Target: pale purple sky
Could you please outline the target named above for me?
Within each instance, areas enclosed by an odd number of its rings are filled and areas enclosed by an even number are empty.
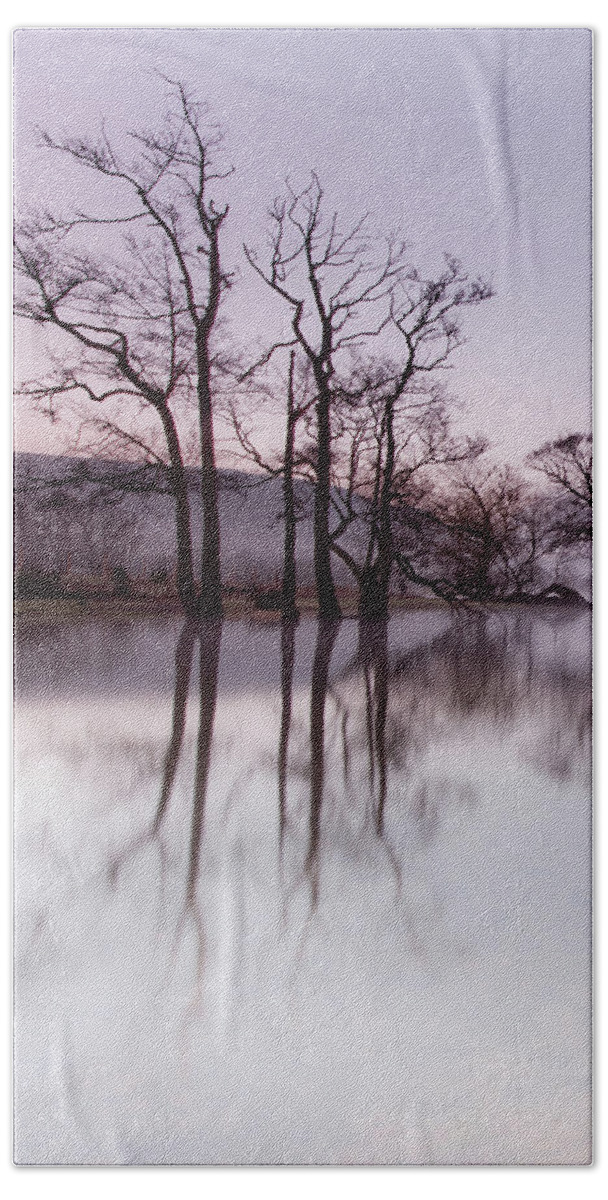
[[[154,125],[162,114],[165,88],[157,72],[180,79],[208,102],[227,134],[227,151],[237,171],[225,189],[232,208],[226,232],[226,258],[239,268],[239,283],[229,297],[231,329],[249,341],[264,337],[271,316],[266,295],[241,256],[241,242],[263,243],[267,206],[284,188],[285,176],[305,185],[312,168],[321,176],[329,205],[354,219],[367,210],[371,232],[398,233],[412,245],[412,261],[428,268],[440,266],[443,250],[457,255],[471,272],[491,275],[497,297],[464,317],[467,345],[458,352],[447,385],[466,404],[460,423],[491,438],[500,454],[516,460],[547,438],[590,425],[590,74],[591,36],[586,30],[346,29],[120,29],[26,29],[15,34],[16,203],[66,209],[77,178],[60,157],[39,149],[33,128],[40,125],[54,133],[96,133],[102,118],[116,137],[128,128]],[[48,426],[21,418],[17,421],[16,448],[55,450]],[[40,349],[33,329],[19,327],[16,342],[17,377],[31,375]]]

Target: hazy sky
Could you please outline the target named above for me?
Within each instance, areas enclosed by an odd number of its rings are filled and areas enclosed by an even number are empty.
[[[15,74],[16,183],[18,204],[66,207],[79,182],[61,158],[38,147],[33,127],[41,125],[53,133],[95,133],[103,117],[111,135],[139,125],[153,126],[162,114],[165,89],[157,71],[182,80],[207,101],[225,129],[229,155],[237,171],[224,190],[232,208],[226,230],[226,258],[239,268],[239,282],[230,297],[232,329],[246,341],[264,336],[267,296],[242,257],[241,242],[263,243],[266,211],[273,197],[283,191],[285,176],[305,186],[312,168],[319,173],[330,205],[352,219],[368,211],[370,232],[397,233],[410,243],[412,261],[429,269],[440,267],[443,250],[456,254],[470,271],[492,277],[497,297],[465,315],[466,346],[457,353],[448,388],[465,402],[464,425],[491,437],[501,453],[515,459],[550,436],[590,425],[590,34],[584,30],[158,29],[27,29],[16,33]],[[54,449],[48,426],[21,419],[16,432],[17,449]],[[17,332],[17,374],[31,374],[38,348],[32,330]]]

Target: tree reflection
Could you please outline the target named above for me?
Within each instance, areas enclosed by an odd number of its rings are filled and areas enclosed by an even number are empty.
[[[175,657],[175,678],[171,730],[171,734],[164,761],[160,797],[152,828],[153,835],[157,832],[164,817],[173,788],[185,730],[188,698],[192,663],[197,632],[197,626],[192,622],[186,622],[178,639]]]
[[[400,926],[408,929],[418,954],[425,943],[423,924],[435,920],[426,881],[420,899],[412,880],[417,870],[423,879],[425,857],[440,840],[455,810],[472,820],[484,802],[476,772],[463,771],[460,756],[470,737],[486,737],[489,754],[498,738],[506,738],[513,754],[554,779],[569,779],[588,754],[590,712],[587,662],[555,652],[551,620],[527,615],[456,614],[437,635],[403,650],[388,621],[361,622],[357,629],[332,622],[282,622],[276,630],[279,709],[274,739],[277,785],[247,808],[252,778],[263,769],[269,726],[254,721],[242,761],[227,763],[225,750],[214,741],[222,626],[218,620],[184,625],[176,646],[171,728],[159,775],[159,792],[149,824],[110,864],[112,882],[125,860],[155,844],[163,865],[169,856],[174,865],[181,859],[175,948],[194,950],[198,994],[203,979],[204,936],[201,864],[205,837],[209,838],[210,860],[229,857],[233,874],[238,869],[226,822],[221,820],[223,779],[232,774],[231,794],[245,800],[237,809],[240,888],[253,901],[273,881],[259,870],[268,806],[279,847],[280,876],[300,914],[291,932],[303,937],[310,917],[320,909],[322,869],[324,907],[349,896],[349,887],[378,888],[392,894],[391,878],[398,882],[393,904],[402,903]],[[194,758],[194,784],[186,830],[176,805],[170,822],[167,818],[186,746]],[[294,695],[296,644],[305,648],[313,634],[307,710]],[[189,738],[187,717],[196,642],[200,655],[198,723]],[[344,631],[343,649],[358,636],[351,659],[340,669],[331,671],[339,628]],[[219,764],[217,803],[206,834],[210,774],[215,761]],[[302,884],[307,898],[303,911],[296,896]],[[442,775],[436,768],[441,758],[446,764]],[[204,885],[214,888],[212,874]]]
[[[319,851],[325,768],[325,711],[330,661],[340,625],[338,621],[319,621],[312,669],[310,705],[310,785],[309,840],[305,868],[310,880],[313,911],[317,906],[319,893]]]
[[[120,868],[138,851],[144,850],[156,841],[162,861],[164,855],[159,836],[173,790],[184,737],[191,672],[195,644],[199,629],[195,622],[186,621],[179,635],[174,656],[174,679],[172,713],[170,738],[163,762],[160,792],[155,812],[149,826],[111,859],[108,869],[110,884],[115,886]]]
[[[364,674],[366,703],[366,723],[369,769],[368,775],[374,798],[374,817],[376,830],[379,836],[383,835],[387,788],[386,732],[389,691],[388,620],[359,622],[359,661]]]
[[[295,650],[295,637],[297,622],[284,618],[281,622],[280,647],[280,675],[281,711],[278,756],[279,835],[280,848],[283,848],[287,816],[288,753],[292,714],[292,696]]]
[[[162,863],[166,857],[160,836],[161,828],[167,815],[182,751],[185,733],[190,685],[195,646],[198,640],[200,656],[198,729],[197,733],[192,813],[188,846],[186,881],[183,909],[177,925],[178,942],[188,917],[193,921],[196,938],[197,978],[200,984],[203,953],[203,924],[196,897],[198,873],[211,758],[214,720],[216,708],[222,625],[220,620],[202,620],[197,622],[187,621],[179,636],[175,652],[172,715],[170,736],[163,762],[160,791],[155,813],[149,825],[109,863],[110,884],[115,885],[121,867],[138,852],[142,852],[156,842]]]
[[[199,628],[200,654],[200,698],[199,721],[196,751],[194,793],[189,847],[186,901],[188,908],[194,905],[209,776],[214,722],[217,698],[218,671],[221,641],[222,623],[218,620],[201,621]]]
[[[559,619],[542,621],[525,613],[514,619],[499,614],[480,613],[456,618],[444,632],[430,643],[395,657],[390,667],[391,689],[402,713],[415,709],[418,724],[428,740],[436,738],[438,726],[448,723],[451,731],[480,722],[507,730],[525,718],[538,730],[538,738],[545,743],[551,740],[551,730],[559,726],[562,736],[570,739],[570,760],[573,766],[586,758],[590,732],[589,644],[583,648],[581,661],[564,662],[552,651],[551,636],[559,630]]]

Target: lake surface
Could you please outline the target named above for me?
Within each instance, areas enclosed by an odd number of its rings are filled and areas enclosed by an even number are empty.
[[[175,620],[67,623],[21,630],[17,645],[15,867],[16,923],[16,1160],[21,1163],[584,1163],[590,1156],[590,625],[588,613],[544,610],[461,617],[440,611],[408,613],[362,632],[352,620],[333,627],[302,619],[297,629],[238,621],[204,627],[199,637]]]

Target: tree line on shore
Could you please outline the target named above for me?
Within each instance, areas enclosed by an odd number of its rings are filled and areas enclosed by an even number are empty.
[[[300,510],[296,481],[308,480],[312,501],[315,583],[319,616],[332,621],[342,616],[333,567],[338,559],[351,574],[362,619],[386,618],[394,585],[420,584],[448,601],[520,600],[540,595],[541,564],[548,555],[591,540],[591,437],[578,431],[545,444],[528,459],[547,485],[535,490],[509,466],[487,465],[485,440],[456,433],[450,420],[455,403],[438,381],[461,344],[465,312],[492,299],[491,282],[470,274],[450,255],[431,276],[411,265],[407,243],[393,236],[381,241],[367,234],[365,219],[347,226],[330,210],[316,174],[299,192],[290,186],[270,209],[264,249],[244,245],[244,258],[282,315],[284,332],[254,354],[228,345],[219,323],[223,296],[236,282],[224,263],[222,236],[231,211],[217,196],[233,171],[223,160],[223,140],[204,108],[179,84],[170,84],[166,119],[156,130],[129,134],[131,150],[119,150],[103,132],[98,140],[43,136],[43,144],[95,175],[99,212],[35,213],[18,223],[16,241],[16,313],[49,331],[47,370],[20,391],[53,419],[65,411],[78,418],[79,447],[155,465],[163,472],[175,506],[177,590],[188,617],[218,618],[223,614],[216,419],[229,420],[233,443],[252,469],[281,480],[284,550],[279,606],[284,619],[298,618],[296,543]],[[199,466],[203,524],[200,569],[195,566],[188,466]],[[282,444],[272,449],[259,433],[270,418],[283,427]]]

